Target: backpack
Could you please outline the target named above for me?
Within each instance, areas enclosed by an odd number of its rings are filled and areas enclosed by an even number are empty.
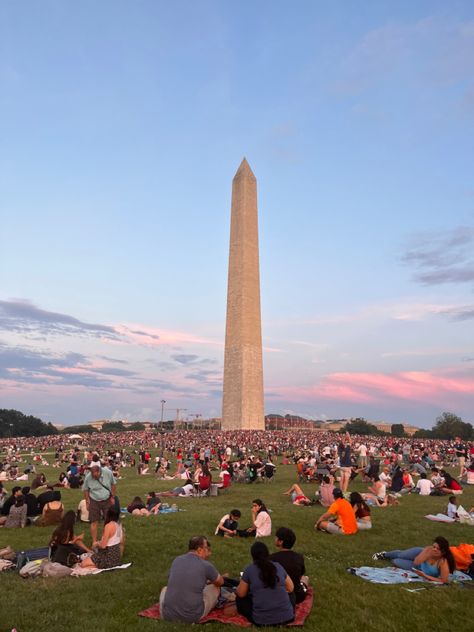
[[[39,559],[27,563],[20,569],[19,573],[21,577],[25,578],[36,577],[40,576],[42,571],[41,568],[44,561]]]
[[[72,573],[72,569],[59,563],[47,561],[43,561],[41,568],[41,575],[45,577],[61,577],[68,576]]]

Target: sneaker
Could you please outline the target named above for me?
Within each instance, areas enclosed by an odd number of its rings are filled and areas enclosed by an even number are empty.
[[[373,554],[372,559],[376,561],[377,560],[381,560],[385,559],[385,551],[381,551],[383,552],[377,552]]]

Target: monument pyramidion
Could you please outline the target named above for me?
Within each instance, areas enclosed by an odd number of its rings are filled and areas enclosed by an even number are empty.
[[[257,194],[257,184],[256,179],[245,157],[233,178],[232,189],[231,221],[228,280],[223,393],[222,429],[265,429],[264,410],[262,348],[260,297],[259,260]]]

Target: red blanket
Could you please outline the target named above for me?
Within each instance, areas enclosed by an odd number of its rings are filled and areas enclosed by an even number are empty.
[[[232,624],[243,627],[249,627],[252,625],[246,618],[239,614],[232,616],[226,616],[223,609],[213,609],[207,616],[201,619],[199,623],[206,623],[215,621],[226,624]],[[295,620],[287,626],[303,626],[307,617],[310,613],[313,605],[313,589],[309,587],[305,600],[296,606],[295,615]],[[158,602],[149,608],[139,613],[140,616],[156,619],[160,619],[160,608]]]

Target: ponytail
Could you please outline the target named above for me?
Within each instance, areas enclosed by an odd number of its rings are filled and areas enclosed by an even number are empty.
[[[253,561],[260,571],[259,576],[265,587],[274,588],[277,582],[277,567],[269,560],[269,551],[266,545],[262,542],[255,542],[251,548],[251,553]]]

